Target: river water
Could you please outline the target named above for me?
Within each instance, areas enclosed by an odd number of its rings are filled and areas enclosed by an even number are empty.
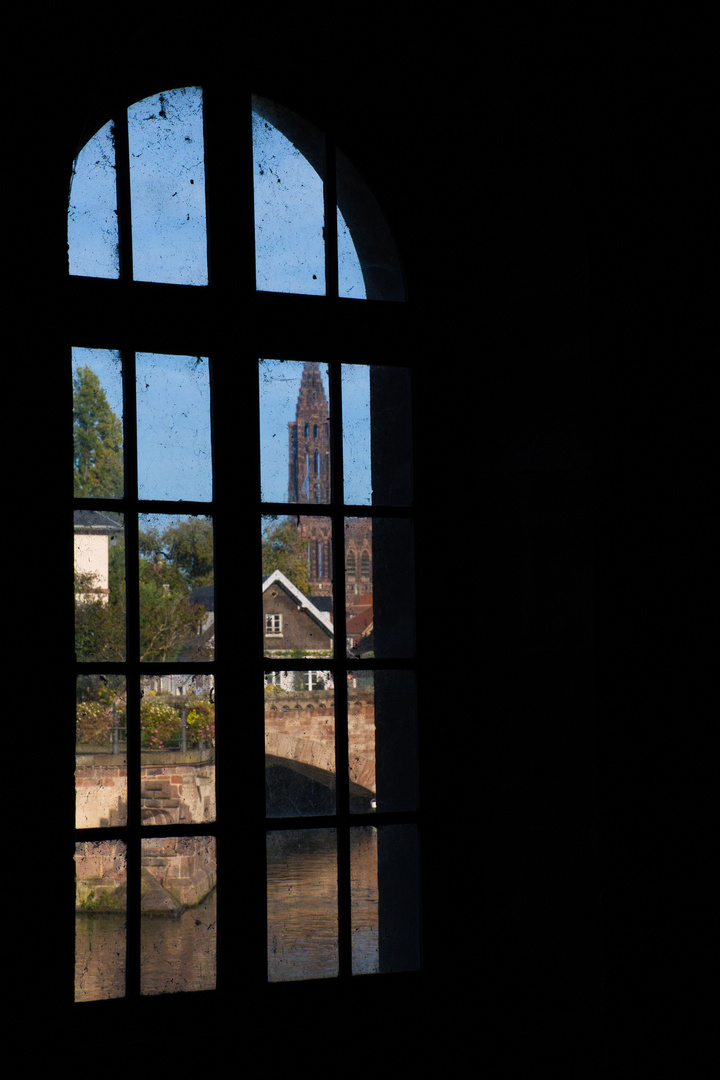
[[[270,832],[267,847],[268,977],[271,982],[336,976],[338,969],[337,863],[334,829]],[[141,993],[146,995],[214,989],[216,977],[217,893],[215,889],[200,905],[185,910],[179,917],[144,915],[141,920]],[[75,996],[76,1002],[121,997],[125,994],[125,914],[77,914],[76,919],[76,953]],[[351,852],[352,922],[352,973],[369,973],[378,970],[377,834],[373,827],[352,829]]]

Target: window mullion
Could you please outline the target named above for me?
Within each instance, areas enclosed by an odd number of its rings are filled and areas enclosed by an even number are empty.
[[[126,669],[127,717],[127,824],[128,832],[127,855],[127,930],[126,992],[129,997],[136,997],[140,991],[141,845],[141,785],[140,672],[138,499],[137,494],[137,434],[135,350],[126,347],[122,352],[125,496],[124,502],[126,597]]]
[[[133,280],[132,223],[131,216],[130,161],[127,115],[127,109],[118,110],[113,126],[115,149],[118,216],[118,246],[120,279],[129,282]]]
[[[333,582],[335,633],[334,657],[335,661],[334,697],[335,701],[335,772],[337,821],[339,968],[340,976],[350,975],[352,970],[349,802],[348,692],[347,688],[345,631],[346,621],[345,565],[344,552],[342,411],[341,364],[334,360],[329,366],[331,462],[331,501]]]

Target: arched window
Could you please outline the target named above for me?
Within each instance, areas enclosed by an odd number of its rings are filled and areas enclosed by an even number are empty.
[[[75,453],[74,522],[96,541],[93,565],[75,563],[77,1000],[140,999],[176,991],[238,992],[233,962],[242,953],[268,983],[416,969],[420,964],[410,374],[396,353],[374,342],[370,302],[367,331],[337,340],[324,329],[337,303],[356,327],[356,300],[404,300],[402,268],[388,227],[371,193],[328,134],[264,97],[252,97],[234,143],[228,144],[225,112],[213,87],[188,86],[144,95],[102,125],[77,155],[71,182],[68,221]],[[354,557],[344,552],[349,537],[364,539],[361,575],[371,578],[370,543],[375,553],[362,661],[347,645]],[[300,477],[297,432],[302,422],[305,434],[329,431],[329,481],[310,487],[308,450]],[[87,914],[103,912],[114,963],[98,962],[97,922],[89,941]],[[261,576],[278,570],[277,609],[262,615]],[[263,648],[270,620],[289,646],[285,654]],[[180,965],[169,943],[188,911]],[[308,709],[302,741],[289,721],[301,707]],[[304,916],[288,931],[284,913],[289,903]],[[244,868],[231,853],[242,835],[248,854]],[[102,603],[92,603],[92,579],[105,582]],[[243,722],[234,723],[240,674]],[[172,683],[173,703],[156,687]]]

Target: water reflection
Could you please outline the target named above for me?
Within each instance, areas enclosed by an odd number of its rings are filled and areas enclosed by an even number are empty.
[[[197,907],[187,909],[178,918],[146,915],[141,918],[141,945],[142,955],[141,992],[146,995],[214,989],[216,977],[216,889],[211,894]],[[122,998],[125,994],[125,971],[126,925],[125,914],[89,914],[77,913],[76,919],[75,1002]]]
[[[331,829],[277,831],[269,834],[267,848],[267,952],[269,981],[290,981],[337,976],[339,954],[336,832]],[[216,981],[216,889],[199,904],[185,909],[179,915],[143,914],[141,918],[141,993],[145,995],[215,989]],[[80,912],[76,914],[75,1000],[81,1002],[125,996],[126,938],[126,913]],[[377,829],[369,826],[351,829],[351,945],[353,974],[379,972]]]
[[[267,843],[268,951],[268,977],[270,981],[288,981],[337,976],[338,967],[337,849],[335,831],[328,829],[270,832]],[[354,974],[379,971],[378,941],[377,833],[373,827],[352,830],[351,841],[352,941],[352,969]]]
[[[75,925],[75,1002],[100,1000],[123,997],[125,993],[125,941],[126,923],[124,914],[106,914],[100,915],[76,914]]]
[[[141,994],[148,995],[164,993],[197,991],[214,989],[216,984],[216,889],[202,903],[187,910],[178,918],[147,915],[141,919]]]

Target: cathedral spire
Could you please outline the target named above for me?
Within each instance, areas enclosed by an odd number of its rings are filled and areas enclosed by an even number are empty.
[[[296,420],[289,423],[289,501],[304,503],[328,503],[330,499],[330,460],[329,407],[323,384],[319,362],[305,362],[296,410]]]
[[[304,366],[296,410],[296,422],[305,421],[312,418],[316,422],[327,422],[329,417],[329,408],[322,380],[319,362],[306,362]]]
[[[289,422],[289,502],[297,504],[317,503],[330,505],[331,489],[329,408],[320,363],[307,361],[304,365],[294,421]],[[372,595],[372,520],[364,517],[346,519],[344,529],[344,535],[340,540],[346,566],[345,583],[348,614],[359,598]],[[310,596],[333,596],[333,551],[330,518],[322,514],[300,516],[299,530],[307,545]],[[364,603],[363,614],[366,618],[372,608],[370,599],[370,608]]]

